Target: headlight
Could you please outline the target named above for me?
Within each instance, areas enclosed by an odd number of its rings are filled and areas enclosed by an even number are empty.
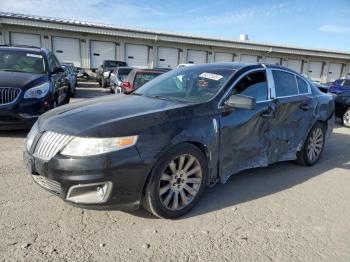
[[[76,137],[71,140],[64,148],[61,152],[62,155],[73,156],[87,156],[96,155],[119,150],[135,145],[139,136],[127,136],[129,137],[109,138],[86,138]]]
[[[103,73],[103,75],[106,79],[107,78],[110,76],[110,71],[107,71]]]
[[[38,125],[37,122],[35,122],[27,136],[26,141],[26,145],[27,151],[30,151],[30,149],[35,138],[39,131]]]
[[[29,89],[25,92],[24,97],[25,98],[41,98],[46,96],[49,91],[50,87],[50,83],[48,82],[46,82],[42,84],[35,87]]]

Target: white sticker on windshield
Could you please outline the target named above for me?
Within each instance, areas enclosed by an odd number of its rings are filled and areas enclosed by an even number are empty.
[[[205,78],[217,81],[221,79],[223,76],[221,75],[219,75],[211,73],[203,72],[205,73],[203,73],[200,75],[198,76]]]
[[[25,55],[29,57],[39,58],[43,58],[42,55],[28,53]]]

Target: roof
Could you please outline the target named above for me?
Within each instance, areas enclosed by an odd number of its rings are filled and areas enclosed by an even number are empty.
[[[298,55],[328,57],[344,59],[350,60],[350,52],[322,49],[301,47],[297,46],[255,42],[248,40],[244,41],[240,40],[227,39],[215,37],[209,37],[161,31],[137,28],[104,24],[98,23],[74,20],[31,15],[20,14],[5,12],[0,12],[0,24],[5,24],[23,26],[42,27],[40,28],[71,31],[85,33],[90,33],[117,36],[140,38],[156,41],[165,41],[200,45],[242,49],[261,51],[269,53],[286,53]]]
[[[39,53],[46,53],[49,51],[45,48],[41,48],[32,46],[18,45],[0,45],[0,50],[9,49],[19,51],[27,51]]]

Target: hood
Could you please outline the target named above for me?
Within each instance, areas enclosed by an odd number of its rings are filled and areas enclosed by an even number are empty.
[[[17,87],[22,89],[26,89],[42,82],[48,80],[48,76],[45,74],[36,74],[30,73],[14,72],[0,71],[0,87]]]
[[[41,132],[50,130],[58,133],[86,137],[103,137],[124,136],[138,133],[147,128],[164,122],[168,119],[175,119],[185,116],[180,111],[192,105],[188,104],[133,95],[109,95],[104,97],[86,100],[82,102],[75,103],[57,108],[42,115],[39,119],[39,127]]]

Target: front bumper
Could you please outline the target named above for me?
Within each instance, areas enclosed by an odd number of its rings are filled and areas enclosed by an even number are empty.
[[[17,102],[12,104],[4,105],[0,105],[0,130],[26,129],[30,128],[41,114],[52,108],[53,101],[50,97],[46,97],[41,99],[21,99]]]
[[[97,156],[75,158],[57,155],[48,161],[43,160],[26,151],[24,153],[24,161],[27,168],[37,184],[54,194],[58,196],[65,201],[77,206],[92,209],[106,209],[133,210],[139,208],[143,187],[150,169],[150,166],[142,162],[136,148],[132,147],[123,150]],[[86,185],[107,183],[111,183],[112,186],[107,199],[100,203],[90,203],[71,201],[67,199],[72,188]]]

